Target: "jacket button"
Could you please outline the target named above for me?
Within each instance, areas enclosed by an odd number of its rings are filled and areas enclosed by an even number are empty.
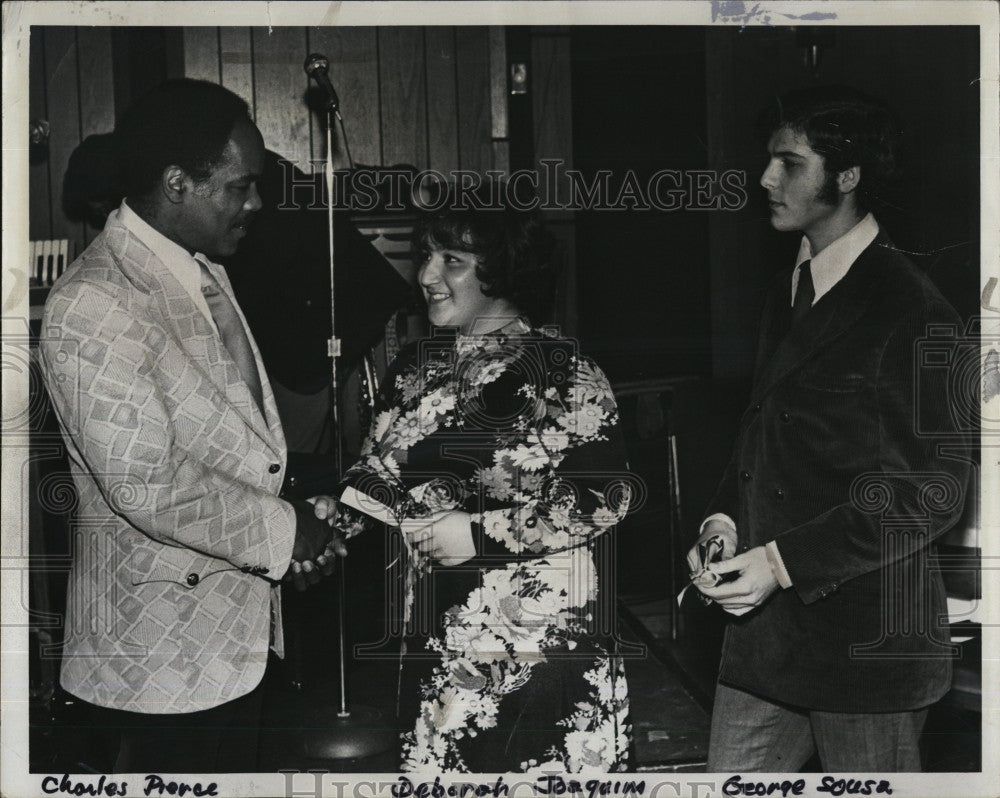
[[[194,587],[199,583],[200,579],[199,575],[196,573],[190,573],[186,578],[186,582],[189,586]]]
[[[791,415],[786,411],[782,411],[779,416],[780,420],[784,423],[791,423]]]
[[[759,403],[752,405],[752,411],[756,413],[760,412],[763,406]]]
[[[752,476],[749,471],[743,469],[740,473],[740,477],[742,481],[747,482],[752,481]]]
[[[277,462],[270,465],[268,470],[270,474],[277,474],[281,470],[281,466]]]
[[[780,500],[784,500],[785,496],[784,490],[780,488],[776,488],[774,491],[774,495],[776,499]]]

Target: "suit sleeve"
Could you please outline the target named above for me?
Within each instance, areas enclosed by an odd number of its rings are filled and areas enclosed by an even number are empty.
[[[140,313],[124,310],[109,288],[91,283],[79,282],[64,286],[47,304],[40,355],[46,386],[65,435],[112,510],[145,535],[165,544],[184,547],[227,561],[237,568],[262,570],[271,579],[280,578],[289,565],[295,533],[295,516],[292,507],[273,494],[240,480],[181,447],[176,439],[175,414],[182,412],[170,404],[159,368],[161,359],[182,355],[160,327]],[[197,424],[205,417],[185,420]],[[203,412],[213,412],[207,402]]]
[[[968,476],[968,463],[944,456],[937,451],[943,435],[955,436],[949,405],[949,368],[920,368],[916,341],[926,334],[928,322],[955,322],[953,310],[939,308],[935,315],[922,308],[902,319],[888,338],[881,355],[877,391],[879,427],[878,456],[871,468],[854,479],[849,500],[778,536],[775,541],[794,588],[806,604],[826,596],[844,582],[911,555],[950,528],[960,518]],[[884,519],[895,519],[903,524],[886,524]]]

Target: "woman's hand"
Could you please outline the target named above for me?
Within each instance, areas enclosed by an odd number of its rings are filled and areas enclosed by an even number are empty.
[[[337,501],[332,496],[324,495],[319,495],[308,498],[306,501],[313,505],[315,516],[321,520],[325,520],[331,525],[333,524],[337,514]]]
[[[463,511],[454,510],[442,512],[426,518],[405,520],[401,525],[401,529],[410,546],[445,566],[453,566],[463,563],[475,556],[476,552],[472,531],[470,514]]]

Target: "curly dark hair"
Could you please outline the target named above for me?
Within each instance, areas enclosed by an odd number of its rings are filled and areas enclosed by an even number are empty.
[[[122,187],[130,200],[140,201],[150,195],[158,183],[165,168],[171,165],[179,166],[198,182],[207,179],[220,159],[237,121],[250,118],[247,102],[226,88],[211,82],[184,78],[169,80],[153,88],[130,106],[115,128],[115,136],[121,147],[121,173]]]
[[[525,203],[511,200],[506,181],[487,181],[470,197],[449,187],[447,200],[440,209],[426,213],[418,221],[414,229],[413,244],[418,263],[422,263],[431,246],[473,253],[479,257],[476,274],[481,282],[483,295],[507,299],[535,325],[543,323],[554,298],[557,273],[552,261],[555,240],[535,211],[523,210]]]
[[[856,195],[859,210],[865,212],[884,202],[885,190],[898,175],[895,155],[898,132],[892,114],[884,103],[850,87],[842,86],[823,86],[792,91],[780,98],[775,105],[766,109],[761,121],[762,132],[768,136],[780,129],[787,128],[806,137],[812,149],[824,159],[824,168],[829,177],[854,166],[860,166],[861,176]]]

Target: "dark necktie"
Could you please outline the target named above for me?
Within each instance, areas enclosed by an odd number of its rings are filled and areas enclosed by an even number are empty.
[[[201,290],[217,327],[223,343],[233,359],[259,408],[263,413],[263,398],[260,378],[248,335],[233,303],[214,278],[204,262],[198,260],[201,270]]]
[[[792,310],[792,326],[797,325],[810,309],[815,297],[815,292],[811,274],[811,261],[807,260],[800,265],[798,282],[796,288]]]

